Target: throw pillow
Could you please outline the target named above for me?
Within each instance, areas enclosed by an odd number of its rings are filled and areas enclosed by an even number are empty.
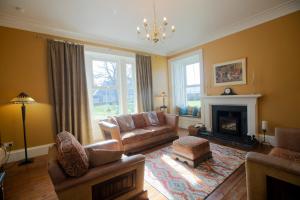
[[[179,107],[179,115],[182,116],[183,115],[187,115],[188,113],[188,111],[186,107]]]
[[[147,112],[143,112],[142,114],[144,118],[146,125],[147,126],[151,126],[150,119],[149,121],[148,113]]]
[[[198,108],[197,107],[193,107],[193,112],[192,113],[193,117],[197,117],[198,115]]]
[[[157,115],[158,120],[160,125],[165,125],[166,124],[166,120],[165,113],[161,111],[160,111],[156,113]]]
[[[119,126],[118,122],[117,121],[116,117],[109,117],[108,119],[110,123],[115,124],[113,125]]]
[[[134,129],[135,129],[134,123],[131,115],[124,115],[116,117],[116,119],[119,125],[121,133],[122,132],[130,131]]]
[[[146,127],[146,124],[143,114],[135,114],[131,116],[133,117],[132,118],[134,122],[135,128],[142,128]]]
[[[148,117],[151,124],[152,125],[159,125],[159,121],[157,115],[158,114],[154,111],[150,112],[148,112]]]
[[[88,151],[90,167],[96,167],[112,162],[116,161],[121,159],[123,152],[124,151],[107,150],[101,149],[97,149],[89,148]]]
[[[187,109],[187,115],[193,115],[193,111],[194,107],[190,106],[188,106]]]
[[[64,131],[63,131],[56,136],[57,149],[58,155],[57,153],[57,158],[64,171],[70,176],[77,177],[84,175],[88,170],[89,166],[89,163],[88,158],[85,151],[83,147],[75,138],[71,133]]]

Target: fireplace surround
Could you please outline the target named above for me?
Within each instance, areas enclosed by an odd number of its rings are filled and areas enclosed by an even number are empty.
[[[220,138],[234,143],[238,143],[244,145],[251,146],[255,145],[257,141],[255,137],[258,131],[257,104],[257,99],[263,95],[257,94],[252,95],[231,95],[209,96],[202,96],[202,111],[201,115],[203,116],[201,120],[205,125],[207,129],[207,137]]]

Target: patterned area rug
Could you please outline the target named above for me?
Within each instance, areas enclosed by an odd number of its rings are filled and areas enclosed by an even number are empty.
[[[170,200],[184,200],[182,199],[191,200],[199,200],[204,199],[213,191],[241,165],[244,163],[246,152],[228,147],[210,143],[210,147],[212,152],[213,158],[201,163],[197,168],[192,168],[185,164],[175,160],[171,156],[172,150],[171,146],[166,147],[148,154],[146,154],[145,179],[147,182],[159,191]]]

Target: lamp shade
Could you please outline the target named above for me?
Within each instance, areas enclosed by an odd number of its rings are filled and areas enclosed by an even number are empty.
[[[10,102],[16,104],[26,104],[35,103],[36,101],[31,97],[27,94],[23,92],[21,92],[17,97],[13,98]]]

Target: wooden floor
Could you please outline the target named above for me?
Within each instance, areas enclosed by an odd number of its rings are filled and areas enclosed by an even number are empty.
[[[18,166],[17,163],[11,163],[5,166],[6,173],[7,173],[4,184],[5,190],[5,200],[57,200],[57,197],[55,193],[49,176],[47,170],[47,156],[42,156],[34,159],[34,163],[29,165],[23,166]],[[227,200],[231,199],[236,200],[246,200],[246,181],[244,165],[243,165],[235,172],[216,189],[206,200],[213,200],[220,199]],[[148,190],[148,196],[150,200],[162,200],[166,199],[163,195],[145,181],[145,189]],[[269,150],[259,148],[255,151],[264,152]],[[181,130],[179,135],[186,135],[187,131]],[[142,153],[146,153],[155,150],[162,147],[161,146]],[[167,144],[163,146],[167,146]]]

